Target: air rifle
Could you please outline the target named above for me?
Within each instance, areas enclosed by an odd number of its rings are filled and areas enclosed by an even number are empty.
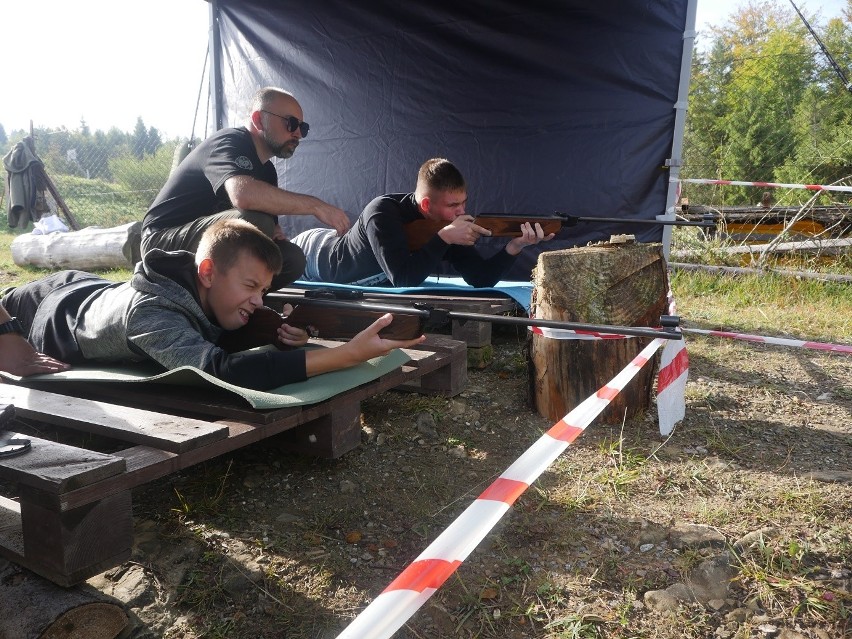
[[[563,227],[572,227],[581,222],[594,223],[606,223],[683,226],[697,226],[705,228],[715,228],[716,223],[713,214],[704,214],[701,221],[614,218],[608,217],[582,217],[558,212],[553,215],[541,217],[514,215],[499,215],[483,214],[475,217],[474,223],[491,231],[491,237],[518,237],[522,234],[520,228],[523,223],[540,224],[545,234],[558,233]],[[419,249],[441,229],[449,223],[445,221],[425,219],[414,220],[404,226],[409,250],[414,251]]]
[[[272,344],[282,349],[287,347],[277,339],[277,329],[284,323],[306,329],[311,336],[329,339],[350,339],[388,312],[393,315],[393,322],[378,334],[386,339],[407,340],[414,339],[430,328],[446,325],[452,320],[489,322],[497,324],[564,329],[581,332],[670,339],[682,339],[681,333],[676,330],[679,324],[678,316],[663,315],[660,319],[661,328],[600,325],[553,320],[503,316],[480,313],[453,311],[437,308],[425,303],[415,303],[409,306],[377,304],[358,301],[364,294],[360,291],[329,289],[308,290],[301,296],[284,293],[269,293],[266,297],[296,304],[292,312],[285,317],[268,307],[257,308],[251,316],[247,325],[235,331],[228,331],[217,344],[231,353],[262,345]]]

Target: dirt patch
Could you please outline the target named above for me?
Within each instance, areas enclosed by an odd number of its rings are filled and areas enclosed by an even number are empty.
[[[395,637],[416,638],[457,637],[771,637],[824,639],[850,636],[852,544],[852,357],[706,338],[689,339],[691,365],[686,417],[668,441],[660,440],[654,411],[622,425],[594,424],[523,494],[490,535]],[[334,637],[499,475],[552,425],[527,407],[523,335],[497,330],[494,364],[482,371],[471,370],[468,389],[452,400],[389,392],[363,402],[363,445],[336,461],[298,457],[277,448],[273,439],[153,483],[135,492],[136,538],[133,560],[90,581],[126,602],[135,616],[128,637]]]

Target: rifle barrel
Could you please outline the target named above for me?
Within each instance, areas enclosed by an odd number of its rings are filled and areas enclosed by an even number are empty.
[[[597,223],[606,222],[610,222],[624,224],[666,225],[681,226],[695,226],[707,228],[711,228],[715,227],[715,223],[711,220],[693,221],[685,221],[673,219],[671,220],[645,219],[631,219],[603,217],[586,217],[568,216],[569,221],[572,219],[576,221]]]
[[[532,327],[542,327],[563,329],[598,333],[669,339],[683,339],[679,332],[648,327],[634,327],[590,324],[533,318],[525,318],[462,312],[448,311],[447,314],[450,319],[463,320],[484,321],[502,324]]]
[[[269,293],[268,296],[280,298],[297,303],[329,308],[371,311],[392,314],[397,313],[413,315],[424,318],[428,322],[443,323],[450,320],[479,321],[501,324],[534,327],[545,327],[598,333],[679,340],[683,338],[680,332],[663,328],[618,326],[589,324],[556,320],[514,317],[468,312],[451,311],[433,308],[425,304],[419,304],[412,307],[304,297],[283,294]]]

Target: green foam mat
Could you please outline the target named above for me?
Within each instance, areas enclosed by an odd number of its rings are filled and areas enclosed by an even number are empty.
[[[301,382],[289,384],[265,391],[254,390],[228,383],[196,368],[186,366],[164,372],[160,371],[152,363],[133,366],[80,366],[68,371],[46,375],[29,376],[27,380],[60,384],[64,382],[158,383],[226,390],[243,398],[255,409],[269,409],[314,404],[378,378],[396,369],[410,359],[406,353],[397,349],[385,356],[373,359],[353,367],[318,375]],[[23,378],[0,372],[2,376],[19,381]]]

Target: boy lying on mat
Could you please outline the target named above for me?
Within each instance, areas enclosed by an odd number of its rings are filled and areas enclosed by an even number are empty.
[[[306,265],[302,280],[345,284],[366,285],[418,286],[445,261],[451,264],[470,286],[483,288],[494,287],[524,248],[553,239],[554,234],[545,234],[540,224],[521,224],[520,236],[509,241],[504,248],[488,258],[482,258],[473,246],[480,237],[490,235],[491,231],[476,224],[476,218],[465,214],[467,198],[465,181],[460,171],[447,159],[435,158],[426,161],[419,169],[415,192],[406,194],[390,194],[377,197],[367,205],[350,229],[340,237],[334,229],[317,228],[299,234],[291,240],[305,252]],[[405,226],[422,219],[446,224],[431,237],[424,238],[423,246],[410,251]]]
[[[156,361],[167,370],[190,365],[235,385],[263,391],[329,371],[350,367],[400,348],[410,347],[423,341],[424,336],[406,341],[383,339],[377,334],[394,319],[386,314],[348,342],[336,348],[252,351],[232,354],[215,345],[225,332],[233,331],[247,324],[252,313],[264,304],[262,298],[282,264],[281,254],[274,242],[251,224],[240,220],[222,220],[206,230],[195,255],[185,251],[166,252],[156,248],[147,252],[128,283],[115,283],[82,271],[62,271],[7,292],[0,303],[9,314],[16,317],[32,346],[45,355],[75,365],[90,360],[100,362]],[[305,330],[283,324],[278,330],[279,340],[288,346],[303,346],[309,338]]]

